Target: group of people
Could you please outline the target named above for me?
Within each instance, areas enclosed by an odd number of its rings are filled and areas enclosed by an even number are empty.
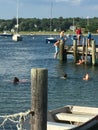
[[[86,73],[83,78],[83,80],[87,80],[86,81],[90,79],[90,77],[88,73]],[[63,76],[64,77],[60,77],[63,79],[67,79],[68,76],[66,72]]]
[[[54,59],[55,57],[56,59],[59,52],[59,45],[61,40],[63,40],[64,44],[66,42],[67,38],[68,37],[64,37],[64,31],[61,31],[60,34],[60,38],[54,43],[55,49]],[[82,35],[82,31],[80,27],[76,27],[76,31],[74,32],[76,32],[77,44],[80,45],[80,43]],[[89,48],[91,45],[92,36],[90,31],[88,31],[87,38],[87,44]]]
[[[77,28],[76,26],[76,31],[77,39],[77,43],[79,46],[82,35],[82,31],[80,27]],[[87,38],[87,44],[89,48],[91,45],[92,36],[90,31],[88,31]]]
[[[60,38],[54,43],[55,49],[54,59],[55,57],[56,59],[59,52],[59,45],[61,40],[63,40],[64,44],[65,42],[67,39],[68,38],[64,38],[64,31],[61,31],[60,36]],[[76,28],[76,29],[77,43],[80,44],[80,42],[82,34],[81,28]],[[90,32],[88,32],[87,37],[87,44],[89,48],[91,45],[91,43],[92,37]],[[83,59],[79,59],[77,63],[75,64],[79,65],[84,63],[86,61]],[[83,80],[89,80],[90,78],[89,74],[87,72],[83,78]],[[64,79],[65,79],[69,76],[65,73],[63,76],[64,77],[60,77]]]

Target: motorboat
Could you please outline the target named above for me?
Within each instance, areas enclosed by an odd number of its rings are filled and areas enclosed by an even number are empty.
[[[53,37],[48,37],[50,38],[46,38],[46,43],[54,43],[58,40],[57,39]]]

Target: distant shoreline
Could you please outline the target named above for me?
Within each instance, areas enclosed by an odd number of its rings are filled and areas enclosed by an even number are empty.
[[[24,32],[26,31],[22,32],[23,31],[19,32],[19,34],[24,35],[32,35],[30,36],[37,35],[59,35],[61,33],[59,32],[54,32],[44,31],[40,32],[42,31],[38,31],[36,32],[37,31],[31,32]],[[65,32],[65,35],[69,35],[67,34],[72,35],[73,35],[73,32]],[[92,35],[98,35],[98,33],[92,33]],[[88,34],[86,33],[82,34],[86,36]],[[0,34],[3,34],[1,31]],[[10,34],[12,33],[7,33]]]
[[[44,31],[40,32],[36,31],[38,32],[18,32],[22,35],[32,35],[30,36],[37,35],[59,35],[61,33],[59,32],[51,32],[45,31],[47,32]],[[73,35],[73,32],[65,32],[65,35],[70,34],[68,35]],[[98,35],[98,33],[92,33],[92,35]],[[87,33],[82,34],[85,35],[87,35]]]

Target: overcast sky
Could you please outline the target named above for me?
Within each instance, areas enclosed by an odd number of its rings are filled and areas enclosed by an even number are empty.
[[[53,6],[52,9],[52,17],[55,18],[61,17],[66,18],[72,17],[70,18],[77,17],[81,17],[86,18],[87,16],[92,17],[98,17],[98,0],[18,0],[19,8],[19,17],[26,18],[50,18],[51,16],[51,2]],[[17,13],[16,12],[17,4],[17,0],[0,0],[0,19],[10,19],[15,18]]]

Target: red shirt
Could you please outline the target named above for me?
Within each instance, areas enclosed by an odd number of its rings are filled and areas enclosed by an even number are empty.
[[[77,29],[76,32],[77,35],[80,35],[81,33],[81,29]]]

